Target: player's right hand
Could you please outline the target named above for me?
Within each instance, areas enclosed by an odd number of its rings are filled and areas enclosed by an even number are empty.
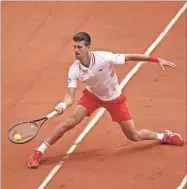
[[[63,114],[64,110],[66,109],[66,105],[65,104],[61,102],[62,103],[60,103],[55,106],[55,110],[58,112],[58,115]]]

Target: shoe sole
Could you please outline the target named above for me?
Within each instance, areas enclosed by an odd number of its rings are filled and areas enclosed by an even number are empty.
[[[36,168],[40,166],[31,166],[28,162],[28,166],[31,168]]]

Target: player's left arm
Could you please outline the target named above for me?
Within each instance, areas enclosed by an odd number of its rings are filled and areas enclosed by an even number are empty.
[[[177,66],[173,63],[165,60],[161,58],[156,56],[152,56],[143,54],[125,54],[125,62],[130,61],[147,61],[151,62],[158,63],[162,69],[163,70],[164,70],[164,66],[176,67],[174,66]]]

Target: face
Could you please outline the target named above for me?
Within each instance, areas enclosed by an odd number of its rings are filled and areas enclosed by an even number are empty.
[[[84,41],[74,41],[74,48],[75,56],[77,60],[81,60],[85,58],[87,55],[90,49],[90,47],[89,46],[85,46]]]

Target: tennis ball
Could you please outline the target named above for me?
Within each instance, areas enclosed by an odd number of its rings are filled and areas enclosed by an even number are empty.
[[[15,134],[13,138],[14,138],[15,141],[20,141],[22,137],[21,136],[20,134]]]

